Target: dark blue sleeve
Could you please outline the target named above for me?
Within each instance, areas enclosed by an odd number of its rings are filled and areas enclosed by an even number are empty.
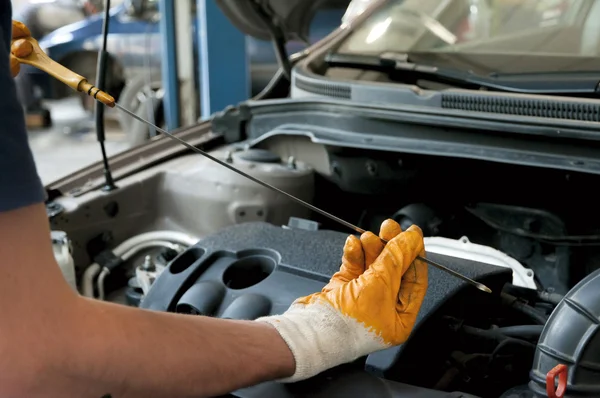
[[[3,212],[45,201],[45,195],[40,179],[38,175],[28,141],[23,110],[17,98],[15,83],[10,71],[9,51],[12,32],[12,8],[10,0],[0,0],[0,154],[0,212]]]

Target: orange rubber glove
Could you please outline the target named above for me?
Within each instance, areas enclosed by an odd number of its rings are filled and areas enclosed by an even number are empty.
[[[405,232],[401,232],[399,225],[391,220],[386,220],[381,226],[380,237],[390,241],[385,245],[369,231],[359,239],[351,235],[346,242],[340,271],[336,273],[322,291],[296,300],[283,315],[260,318],[256,321],[268,322],[276,328],[289,347],[296,361],[296,370],[293,376],[282,381],[297,381],[311,377],[329,368],[352,361],[362,356],[405,342],[412,330],[427,289],[428,276],[426,264],[414,259],[418,255],[425,256],[422,231],[414,225]]]
[[[12,40],[10,62],[11,73],[13,77],[16,77],[20,71],[20,62],[16,57],[22,58],[30,55],[33,50],[33,48],[30,43],[24,40],[17,40],[19,39],[29,37],[31,36],[31,32],[23,23],[13,20],[12,23]]]

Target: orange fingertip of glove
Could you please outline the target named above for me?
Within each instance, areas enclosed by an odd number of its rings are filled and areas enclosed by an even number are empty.
[[[353,235],[349,235],[345,243],[343,251],[343,261],[351,262],[355,264],[364,262],[364,258],[363,249],[360,241],[357,237]]]
[[[364,250],[366,269],[375,261],[382,251],[385,245],[383,241],[379,237],[375,235],[371,232],[365,232],[360,236],[360,241]]]
[[[16,57],[20,58],[24,58],[30,55],[33,51],[33,45],[28,41],[24,39],[17,39],[12,43],[11,48],[11,53]]]
[[[28,37],[31,36],[31,33],[27,26],[21,22],[13,20],[12,23],[12,38],[13,40],[24,37]]]
[[[402,232],[401,226],[395,221],[391,219],[386,219],[382,224],[380,230],[380,237],[387,241],[391,240]]]

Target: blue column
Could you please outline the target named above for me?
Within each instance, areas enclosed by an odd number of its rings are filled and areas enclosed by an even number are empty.
[[[199,41],[200,76],[199,80],[201,93],[200,99],[201,117],[204,119],[209,118],[211,114],[222,109],[228,105],[234,105],[241,101],[247,100],[250,94],[250,88],[249,63],[247,57],[245,35],[232,25],[216,4],[216,0],[197,0]]]
[[[159,11],[161,16],[159,26],[161,37],[161,45],[163,62],[161,67],[163,88],[165,92],[164,99],[164,109],[166,126],[169,131],[180,127],[179,118],[179,89],[177,73],[177,59],[176,52],[177,50],[175,28],[175,9],[173,0],[159,0]]]

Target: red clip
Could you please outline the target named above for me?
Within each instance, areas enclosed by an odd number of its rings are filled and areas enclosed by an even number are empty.
[[[566,391],[567,383],[567,366],[563,364],[559,364],[547,373],[546,378],[546,392],[549,398],[563,398]],[[555,390],[555,380],[558,375],[558,385]]]

